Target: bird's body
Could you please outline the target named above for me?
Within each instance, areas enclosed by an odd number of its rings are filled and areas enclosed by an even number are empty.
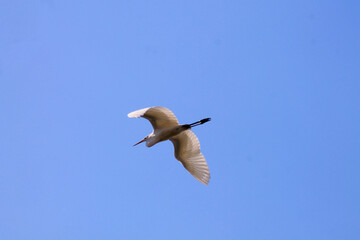
[[[160,129],[154,130],[149,136],[146,140],[146,146],[149,147],[150,147],[160,142],[168,140],[173,137],[181,133],[182,131],[187,130],[187,129],[181,126],[169,126],[171,127],[167,127]]]
[[[160,142],[169,140],[173,143],[175,151],[175,158],[180,161],[187,170],[197,179],[201,182],[207,185],[210,178],[210,173],[205,159],[200,151],[200,144],[195,134],[190,129],[192,127],[200,125],[210,120],[210,118],[204,119],[194,123],[179,125],[178,121],[174,114],[168,109],[164,107],[152,107],[150,108],[146,108],[135,111],[128,114],[129,118],[135,117],[137,118],[142,117],[149,120],[153,127],[153,132],[136,144],[134,146],[142,142],[146,141],[146,146],[150,147]]]

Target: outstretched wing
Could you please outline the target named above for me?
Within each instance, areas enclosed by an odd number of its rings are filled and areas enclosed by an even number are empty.
[[[154,129],[155,130],[161,128],[179,125],[178,121],[175,115],[168,109],[164,107],[152,107],[150,108],[146,108],[135,111],[128,114],[128,117],[133,118],[137,118],[142,117],[150,121]]]
[[[204,157],[200,151],[200,144],[198,139],[194,133],[189,130],[187,130],[179,134],[174,137],[170,138],[174,146],[175,152],[175,158],[180,161],[183,165],[196,179],[205,184],[208,185],[210,177],[210,174],[208,166]]]

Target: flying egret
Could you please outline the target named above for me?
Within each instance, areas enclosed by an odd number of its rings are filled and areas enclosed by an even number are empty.
[[[150,121],[153,127],[153,132],[134,145],[135,146],[145,141],[148,148],[162,141],[169,140],[174,144],[174,154],[176,159],[181,162],[184,167],[199,181],[207,185],[210,178],[210,173],[205,159],[200,150],[200,144],[198,139],[194,133],[190,130],[191,128],[205,123],[211,120],[209,117],[190,124],[179,125],[178,121],[174,114],[168,109],[164,107],[151,107],[142,109],[129,113],[127,117],[134,118],[142,117]]]

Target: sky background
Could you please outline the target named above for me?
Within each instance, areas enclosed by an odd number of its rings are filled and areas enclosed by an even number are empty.
[[[0,1],[0,240],[121,239],[275,239],[327,239],[360,239],[360,1],[265,1],[210,1],[114,1],[40,1]],[[205,186],[192,177],[173,156],[173,145],[168,141],[147,149],[146,145],[131,146],[153,131],[147,120],[126,118],[129,112],[150,106],[166,106],[174,112],[182,124],[210,117],[212,121],[195,129],[211,172],[210,185]]]

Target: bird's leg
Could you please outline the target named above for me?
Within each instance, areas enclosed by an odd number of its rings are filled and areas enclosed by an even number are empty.
[[[189,124],[187,124],[191,127],[194,127],[205,123],[211,120],[211,118],[207,118],[203,119],[199,121]]]

